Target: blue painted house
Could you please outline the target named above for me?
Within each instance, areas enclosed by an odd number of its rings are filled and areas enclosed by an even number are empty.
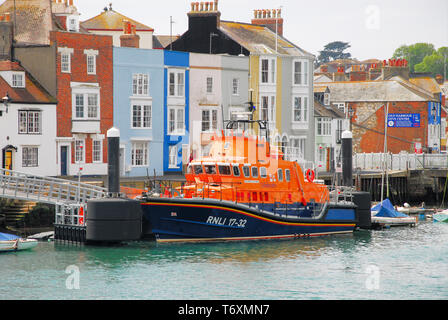
[[[120,145],[121,176],[135,177],[151,175],[162,175],[164,171],[164,159],[162,155],[166,154],[164,142],[166,127],[165,103],[166,91],[166,70],[164,66],[164,52],[160,50],[141,49],[126,47],[114,47],[113,56],[114,88],[114,126],[118,128],[121,134]]]
[[[188,163],[190,154],[189,141],[189,81],[190,76],[189,71],[189,53],[185,52],[167,51],[163,51],[164,57],[164,104],[164,123],[163,166],[163,171],[167,174],[182,174],[183,165]]]

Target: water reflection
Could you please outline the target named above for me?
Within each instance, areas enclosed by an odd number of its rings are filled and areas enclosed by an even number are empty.
[[[69,245],[62,243],[55,243],[55,251],[67,254],[71,254],[76,263],[82,263],[92,267],[99,266],[112,269],[141,263],[148,264],[162,264],[183,262],[188,263],[210,263],[214,264],[225,263],[237,263],[264,262],[272,260],[293,260],[298,258],[313,259],[326,254],[345,253],[355,250],[359,246],[366,246],[371,240],[371,233],[367,230],[348,235],[336,235],[309,239],[229,242],[203,243],[171,244],[158,244],[154,242],[135,242],[116,247],[80,246]]]

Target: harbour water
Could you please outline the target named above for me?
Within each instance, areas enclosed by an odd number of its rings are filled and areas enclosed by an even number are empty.
[[[132,243],[118,247],[92,247],[50,242],[41,243],[31,251],[24,252],[0,254],[0,300],[18,299],[37,300],[105,299],[186,300],[266,300],[327,300],[331,299],[344,300],[395,300],[422,299],[443,300],[448,299],[448,224],[428,222],[421,222],[414,228],[395,228],[378,231],[359,231],[353,234],[299,240],[195,244],[157,244],[149,242]]]

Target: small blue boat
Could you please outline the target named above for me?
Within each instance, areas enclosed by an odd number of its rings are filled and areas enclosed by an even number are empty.
[[[403,226],[416,226],[418,219],[418,217],[411,217],[403,213],[397,211],[394,207],[389,199],[385,199],[383,202],[378,204],[371,208],[372,216],[372,223],[382,227]]]

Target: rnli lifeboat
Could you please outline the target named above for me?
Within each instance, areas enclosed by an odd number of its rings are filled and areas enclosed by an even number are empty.
[[[217,241],[298,238],[311,237],[354,232],[357,220],[356,205],[349,201],[340,201],[338,196],[332,197],[327,186],[314,181],[314,174],[311,170],[303,171],[297,162],[287,161],[279,148],[271,145],[264,137],[231,134],[227,136],[223,135],[213,137],[206,156],[193,160],[188,166],[186,174],[186,185],[169,195],[159,196],[148,195],[143,199],[142,208],[147,227],[146,234],[153,234],[158,242]]]

